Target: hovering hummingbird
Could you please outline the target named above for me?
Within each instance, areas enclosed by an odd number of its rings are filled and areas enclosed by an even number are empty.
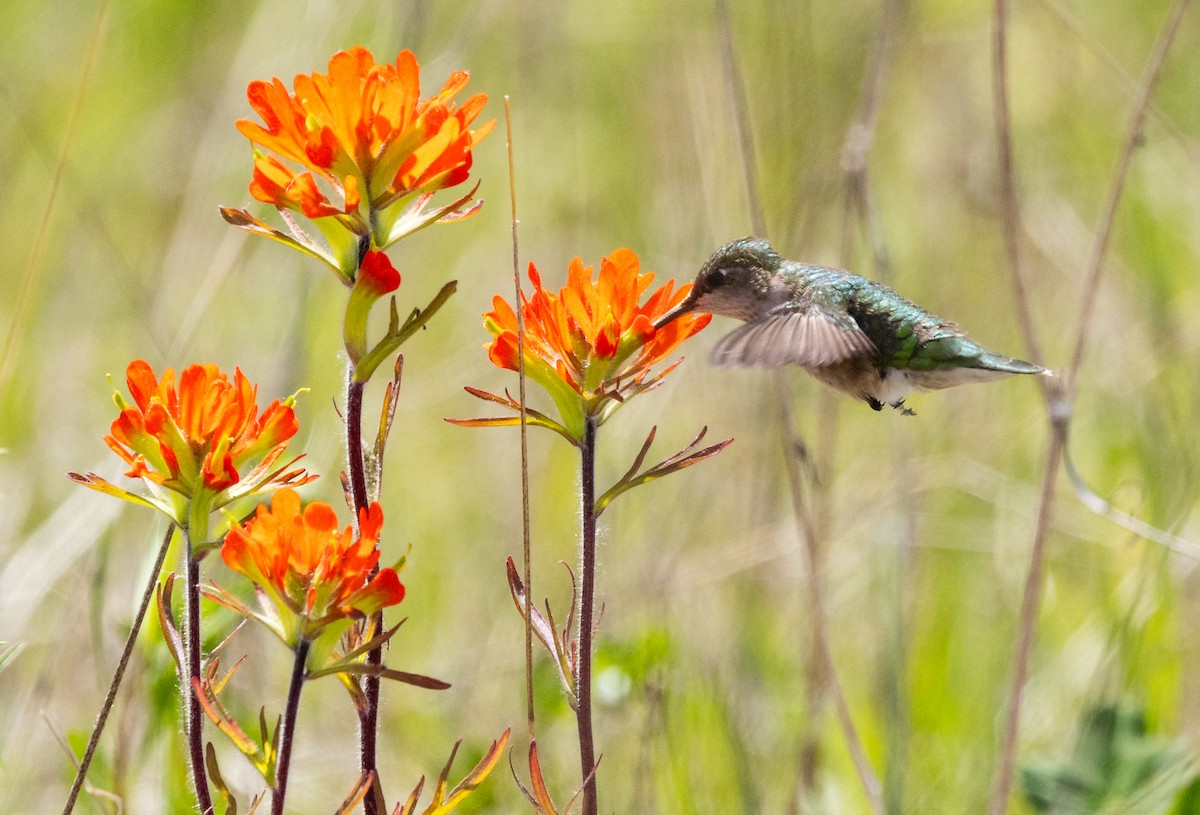
[[[1039,365],[997,354],[970,340],[952,323],[926,311],[888,287],[848,272],[783,259],[764,239],[747,237],[722,246],[704,263],[686,300],[654,322],[657,329],[689,310],[704,311],[743,320],[747,323],[722,338],[711,353],[714,365],[774,367],[789,364],[802,366],[819,381],[864,401],[878,412],[886,403],[908,415],[914,413],[903,405],[907,395],[913,391],[942,389],[965,383],[988,381],[1012,374],[1051,374]]]

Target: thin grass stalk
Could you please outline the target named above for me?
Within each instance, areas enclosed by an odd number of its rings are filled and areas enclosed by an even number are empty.
[[[810,572],[810,607],[814,641],[822,675],[834,700],[840,724],[860,782],[875,815],[884,815],[880,782],[866,755],[846,703],[828,645],[827,618],[821,586],[821,546],[811,513],[803,494],[803,480],[793,451],[803,448],[803,441],[795,430],[791,418],[790,400],[783,374],[774,377],[783,425],[783,445],[795,516],[801,530]],[[748,103],[736,56],[726,0],[716,0],[715,7],[727,82],[734,102],[735,118],[752,227],[757,235],[765,238],[767,229],[757,177],[754,142]]]
[[[1106,253],[1134,150],[1139,145],[1152,94],[1190,0],[1177,0],[1147,62],[1132,112],[1128,134],[1118,160],[1089,261],[1083,292],[1073,355],[1063,377],[1062,389],[1046,388],[1047,406],[1052,431],[1047,454],[1038,517],[1019,617],[1013,672],[993,787],[988,806],[988,815],[1002,815],[1006,812],[1014,773],[1024,688],[1028,674],[1028,665],[1043,588],[1044,554],[1054,512],[1055,482],[1065,451],[1072,408],[1077,389],[1077,380],[1088,338],[1088,330],[1103,270]],[[997,0],[995,33],[996,51],[1003,52],[1005,39],[1005,0]],[[997,59],[997,71],[1002,72],[1005,64]],[[1008,203],[1015,207],[1015,198]]]
[[[1038,516],[1022,600],[1004,728],[994,784],[988,808],[988,815],[1004,815],[1008,807],[1008,801],[1016,760],[1016,751],[1024,689],[1027,681],[1029,661],[1044,582],[1045,549],[1054,515],[1056,477],[1061,463],[1066,431],[1065,416],[1063,421],[1052,424],[1052,432],[1043,473]]]
[[[280,738],[280,743],[276,773],[276,783],[272,798],[272,815],[283,815],[287,788],[291,757],[293,749],[295,728],[299,704],[305,678],[306,663],[311,643],[302,637],[297,645]]]
[[[1040,365],[1045,361],[1042,346],[1033,318],[1021,263],[1019,236],[1020,228],[1020,211],[1015,189],[1015,175],[1009,105],[1006,26],[1007,18],[1007,0],[996,0],[994,7],[992,51],[993,85],[993,100],[999,167],[999,192],[1004,248],[1019,321],[1026,348],[1027,358]],[[1049,397],[1046,383],[1041,381],[1044,397]]]
[[[52,217],[75,144],[87,89],[97,58],[107,24],[109,0],[102,0],[97,9],[69,118],[65,127],[61,149],[56,160],[47,198],[38,227],[32,238],[32,247],[12,306],[10,327],[0,350],[0,393],[8,392],[8,383],[23,340],[28,333],[27,327],[45,248],[49,240]]]
[[[585,422],[585,431],[581,446],[581,509],[582,523],[581,546],[581,593],[578,634],[579,650],[576,682],[577,702],[577,723],[583,784],[582,815],[597,815],[598,807],[592,713],[592,668],[594,617],[596,552],[595,472],[597,420],[589,416]]]
[[[176,529],[175,524],[169,524],[150,572],[150,576],[105,698],[101,707],[67,799],[62,815],[70,815],[84,784],[88,770],[116,697],[151,600],[173,535]]]
[[[1190,0],[1177,0],[1147,62],[1131,116],[1127,137],[1111,182],[1107,200],[1090,257],[1073,352],[1069,365],[1065,373],[1065,397],[1069,403],[1073,402],[1077,389],[1077,377],[1083,361],[1096,299],[1102,276],[1110,238],[1134,152],[1142,141],[1143,131],[1153,92]]]
[[[996,773],[988,807],[988,815],[1001,815],[1006,809],[1013,776],[1020,712],[1028,670],[1028,661],[1043,585],[1043,565],[1046,540],[1053,517],[1056,493],[1054,487],[1062,453],[1062,436],[1055,426],[1046,452],[1038,516],[1023,593],[1014,658],[1014,664]],[[1004,244],[1017,312],[1028,355],[1032,361],[1042,365],[1044,358],[1032,315],[1021,266],[1018,236],[1020,225],[1019,205],[1016,196],[1007,78],[1007,0],[995,0],[994,9],[992,55],[993,81],[993,102],[999,163],[999,191]],[[1047,408],[1051,409],[1051,390],[1042,382],[1042,392]]]
[[[846,209],[843,236],[843,265],[850,269],[855,220],[865,237],[871,254],[875,277],[889,285],[893,283],[892,267],[880,215],[870,190],[870,153],[876,135],[878,118],[890,77],[900,32],[908,11],[908,0],[885,0],[880,13],[880,19],[866,65],[858,106],[844,140],[841,162],[846,188]],[[887,714],[886,753],[882,793],[884,810],[893,815],[902,812],[911,732],[910,701],[907,688],[909,618],[906,587],[910,585],[917,534],[914,502],[907,496],[896,495],[905,518],[901,533],[897,536],[892,559],[883,567],[891,569],[880,576],[887,595],[881,604],[881,629],[885,631],[883,708]],[[912,456],[909,434],[901,431],[891,444],[893,483],[900,494],[911,481],[908,463]],[[826,508],[830,503],[828,493],[821,493]]]
[[[521,297],[518,228],[511,116],[509,98],[506,94],[504,98],[510,195],[514,296],[517,317],[518,373],[521,463],[523,570],[523,579],[527,598],[533,598],[531,560],[530,507],[528,453],[528,433],[524,347],[525,326]],[[527,726],[531,743],[535,738],[535,714],[533,680],[533,637],[532,614],[526,614],[525,619],[525,673]]]
[[[737,58],[726,0],[716,0],[715,5],[717,24],[721,39],[720,44],[728,88],[734,103],[735,119],[746,194],[752,230],[756,236],[765,238],[767,234],[767,223],[761,201],[756,164],[756,153],[748,102]]]
[[[799,524],[808,566],[810,613],[813,619],[813,632],[820,669],[824,675],[824,684],[833,700],[838,719],[845,736],[851,759],[873,813],[880,815],[885,813],[881,784],[866,754],[858,734],[836,671],[829,642],[820,540],[804,495],[804,481],[796,456],[790,452],[796,449],[797,439],[792,429],[793,425],[785,377],[780,373],[775,379],[781,410],[782,442],[791,497],[796,519]]]

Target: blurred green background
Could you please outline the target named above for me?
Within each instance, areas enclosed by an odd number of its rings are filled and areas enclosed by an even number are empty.
[[[250,149],[232,123],[250,115],[244,91],[249,80],[321,70],[336,49],[364,43],[383,62],[407,46],[417,53],[427,94],[464,67],[498,119],[511,95],[522,261],[536,260],[548,285],[560,286],[568,262],[627,246],[663,278],[689,279],[716,245],[751,232],[718,19],[711,4],[677,0],[410,2],[115,2],[106,6],[18,0],[0,6],[1,330],[10,339],[0,399],[0,637],[24,647],[0,674],[0,810],[35,813],[60,809],[73,771],[53,732],[84,739],[128,627],[163,521],[68,482],[65,471],[93,469],[117,481],[122,468],[100,440],[115,414],[108,381],[138,356],[160,369],[204,360],[244,369],[266,401],[304,386],[296,444],[321,478],[306,495],[338,503],[341,287],[316,262],[228,227],[216,207],[249,205]],[[763,372],[711,369],[705,353],[733,323],[718,317],[662,388],[625,407],[601,432],[600,484],[623,474],[653,424],[665,457],[707,424],[712,438],[737,440],[719,458],[626,495],[603,515],[597,726],[603,811],[623,813],[855,813],[867,807],[831,711],[813,711],[805,561],[787,491],[775,396]],[[885,780],[891,813],[982,812],[991,782],[1048,428],[1036,383],[1020,378],[910,399],[916,419],[846,401],[791,373],[796,421],[820,469],[818,497],[834,658],[869,755]],[[459,279],[459,294],[405,350],[407,366],[385,483],[386,563],[411,546],[403,626],[387,662],[454,683],[441,694],[397,685],[385,690],[381,769],[392,801],[441,768],[456,738],[472,762],[507,725],[524,755],[523,630],[504,583],[504,557],[520,553],[518,438],[511,429],[457,429],[441,419],[488,414],[461,386],[515,387],[515,377],[487,363],[480,313],[513,288],[503,122],[475,153],[486,208],[469,222],[430,229],[394,248],[402,309],[426,303],[446,279]],[[1198,799],[1172,805],[1200,747],[1200,582],[1195,560],[1171,554],[1087,512],[1062,477],[1019,747],[1027,786],[1050,789],[1079,768],[1100,797],[1060,812],[1098,812],[1107,779],[1132,772],[1162,793],[1109,812],[1200,812]],[[1200,541],[1196,517],[1200,387],[1200,17],[1193,8],[1165,67],[1117,221],[1075,407],[1071,452],[1096,491],[1150,523]],[[998,350],[1024,355],[1001,238],[991,86],[991,4],[927,0],[907,4],[881,92],[869,187],[896,288]],[[1064,366],[1073,344],[1087,255],[1129,119],[1137,79],[1169,9],[1165,0],[1017,0],[1010,15],[1010,80],[1023,261],[1049,366]],[[847,216],[842,152],[882,14],[880,2],[765,1],[732,7],[732,36],[746,85],[769,235],[783,254],[879,276],[861,228]],[[125,813],[176,811],[182,786],[169,658],[151,621],[90,778],[123,798]],[[333,812],[358,772],[351,705],[334,680],[307,687],[288,800],[296,813]],[[535,592],[564,609],[577,536],[576,452],[550,433],[531,434]],[[243,722],[283,706],[289,657],[273,640],[246,632],[227,658],[253,653],[231,690]],[[543,658],[538,667],[539,745],[559,801],[579,783],[573,719]],[[1133,752],[1157,757],[1142,777],[1096,743],[1096,716],[1115,709],[1149,731]],[[504,764],[461,812],[528,812]],[[224,772],[244,803],[261,787],[255,774],[215,733]],[[1035,812],[1017,784],[1011,812]],[[227,586],[236,580],[214,564],[206,573]],[[77,812],[113,811],[91,798]]]

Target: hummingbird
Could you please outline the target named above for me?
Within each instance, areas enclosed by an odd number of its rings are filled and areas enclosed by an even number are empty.
[[[1012,374],[1053,374],[1039,365],[999,354],[972,341],[954,324],[922,308],[886,286],[850,272],[788,260],[777,253],[766,240],[748,236],[720,247],[702,266],[686,299],[654,322],[657,329],[688,311],[702,311],[743,320],[747,323],[720,339],[712,353],[712,363],[719,366],[774,367],[791,364],[800,366],[822,383],[863,401],[878,412],[886,404],[911,416],[904,399],[914,391],[938,390],[970,382],[990,381]]]

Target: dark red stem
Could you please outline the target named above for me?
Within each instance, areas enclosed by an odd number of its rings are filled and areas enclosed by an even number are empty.
[[[355,381],[353,369],[350,369],[347,387],[346,414],[347,458],[349,470],[351,493],[354,506],[354,522],[357,529],[357,515],[359,510],[367,507],[367,490],[364,459],[362,449],[362,417],[365,383]]]
[[[186,573],[186,587],[184,633],[187,667],[187,675],[182,689],[184,706],[185,730],[192,773],[198,804],[202,815],[209,815],[214,812],[207,781],[204,754],[202,724],[202,712],[195,694],[194,680],[200,680],[201,662],[200,612],[199,610],[200,584],[199,558],[195,557],[192,537],[190,529],[187,534]]]
[[[302,638],[297,647],[282,727],[276,775],[276,783],[272,800],[272,815],[283,815],[284,807],[297,713],[305,676],[305,666],[310,647],[309,641]]]
[[[364,458],[362,444],[362,420],[364,383],[355,381],[353,366],[348,373],[346,408],[346,444],[352,502],[353,501],[356,530],[359,510],[367,507],[368,501]],[[375,779],[374,783],[378,786],[377,751],[378,714],[380,690],[380,679],[375,676],[369,676],[364,679],[363,689],[366,700],[366,705],[360,716],[360,769],[365,774],[370,773]],[[365,815],[379,815],[377,805],[378,795],[368,794],[363,803]],[[367,664],[378,667],[382,662],[382,646],[368,652]],[[382,631],[383,614],[379,611],[374,617],[374,632]]]
[[[584,781],[583,815],[596,815],[598,808],[591,702],[591,691],[596,552],[595,475],[596,419],[589,417],[585,424],[585,433],[581,449],[582,581],[578,639],[579,645],[578,674],[576,678],[577,704],[577,725],[580,747],[581,770]]]

